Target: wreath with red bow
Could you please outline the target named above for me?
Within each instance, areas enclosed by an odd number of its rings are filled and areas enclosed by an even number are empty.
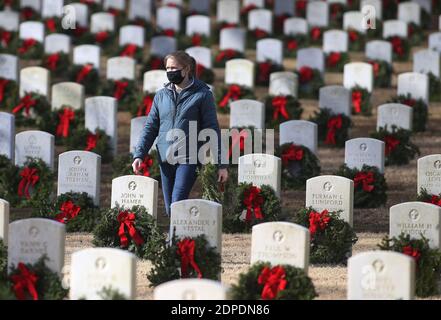
[[[295,267],[291,265],[277,265],[273,266],[269,263],[263,262],[257,262],[251,266],[247,272],[240,274],[237,284],[233,284],[231,288],[231,298],[234,300],[312,300],[318,296],[313,283],[311,279],[303,269]]]
[[[349,50],[352,51],[361,52],[359,51],[364,51],[365,47],[366,35],[361,33],[359,31],[350,28],[347,30],[349,42]]]
[[[73,65],[68,73],[69,73],[69,80],[83,85],[85,89],[85,93],[89,95],[97,95],[99,91],[100,83],[100,79],[98,70],[91,64],[87,64],[85,65]]]
[[[295,97],[291,96],[267,96],[265,99],[266,121],[266,128],[279,128],[280,123],[291,120],[295,120],[300,119],[303,112],[300,102]]]
[[[166,236],[157,225],[156,221],[151,214],[149,214],[144,206],[134,206],[130,209],[122,208],[118,206],[102,212],[100,223],[95,228],[93,232],[93,244],[98,247],[107,247],[118,248],[129,251],[142,259],[153,259],[157,253],[162,251],[166,240]]]
[[[69,56],[65,53],[61,52],[56,52],[58,53],[48,54],[44,54],[42,61],[42,67],[43,67],[51,71],[52,76],[59,77],[65,76],[64,75],[66,71],[66,66],[70,64]]]
[[[173,38],[179,38],[180,34],[180,31],[176,31],[173,29],[162,29],[158,27],[154,31],[154,37],[159,36],[165,36]]]
[[[152,55],[144,64],[144,68],[142,70],[141,75],[144,75],[145,72],[153,70],[165,70],[165,67],[164,62],[162,57]]]
[[[287,13],[284,13],[277,15],[275,13],[274,18],[274,33],[277,34],[283,34],[284,32],[284,24],[286,20],[287,19],[293,17],[289,14]]]
[[[152,150],[143,160],[141,167],[142,175],[148,177],[152,178],[156,180],[160,183],[161,179],[158,155],[156,150]],[[127,175],[134,175],[132,164],[134,159],[132,154],[126,154],[124,155],[119,155],[113,160],[112,165],[112,169],[113,173],[112,175],[112,179],[122,176]]]
[[[173,237],[172,242],[170,246],[163,246],[151,259],[153,266],[150,272],[147,276],[151,287],[155,287],[165,282],[186,278],[212,279],[217,281],[222,270],[221,265],[221,257],[214,247],[210,246],[204,235],[192,238],[190,237],[181,238]]]
[[[19,7],[18,1],[16,0],[0,0],[0,10],[4,10],[7,7],[12,10],[17,10]]]
[[[44,22],[45,26],[46,34],[60,33],[63,32],[62,21],[62,19],[58,17],[48,17],[50,18],[45,18],[43,22]]]
[[[225,49],[225,50],[218,51],[220,52],[215,56],[214,62],[214,66],[217,68],[224,68],[227,61],[234,59],[244,58],[244,54],[242,52],[232,49]]]
[[[352,103],[353,110],[352,111],[353,114],[361,114],[365,116],[369,116],[372,112],[370,102],[371,95],[366,89],[361,87],[357,85],[351,89]]]
[[[19,89],[18,85],[16,81],[12,80],[5,79],[0,77],[0,110],[3,110],[8,111],[13,109],[17,104],[17,100]]]
[[[235,202],[235,209],[228,212],[224,212],[223,228],[223,232],[230,233],[249,233],[254,225],[265,222],[277,221],[281,213],[281,204],[280,200],[276,195],[274,190],[271,186],[265,185],[258,187],[254,186],[250,183],[240,183],[235,190],[236,197]]]
[[[109,55],[111,55],[116,45],[117,34],[113,31],[101,31],[97,33],[89,33],[86,37],[88,41],[86,41],[90,44],[93,44],[101,47],[104,54]]]
[[[342,3],[333,2],[335,3],[329,3],[329,17],[330,27],[335,28],[342,28],[343,19],[343,15],[346,10],[346,6]]]
[[[41,59],[43,55],[43,44],[40,42],[32,38],[27,38],[29,39],[19,39],[18,41],[17,50],[17,54],[21,59],[28,60]]]
[[[26,127],[35,126],[40,126],[43,122],[49,115],[51,111],[50,103],[49,105],[46,97],[37,93],[31,92],[32,93],[26,92],[24,96],[20,98],[16,105],[12,108],[12,112],[15,116],[15,120],[16,126],[22,126]]]
[[[438,284],[441,273],[441,252],[436,248],[430,248],[428,239],[421,234],[418,239],[411,239],[410,235],[402,233],[397,237],[388,238],[386,235],[378,246],[382,250],[399,252],[409,256],[415,260],[416,266],[416,295],[422,298],[437,295],[440,293]]]
[[[426,131],[426,127],[428,116],[428,107],[426,103],[421,99],[416,99],[412,98],[410,94],[405,95],[400,95],[391,99],[388,103],[400,103],[412,107],[413,111],[413,117],[412,132],[422,132]]]
[[[101,95],[113,97],[118,100],[118,111],[129,111],[134,109],[138,107],[138,101],[136,84],[134,80],[123,79],[119,80],[109,80],[105,81],[101,88]]]
[[[307,0],[299,0],[295,1],[295,13],[296,17],[299,17],[306,18],[306,14]]]
[[[401,128],[397,128],[396,126],[392,126],[391,130],[386,127],[381,127],[375,132],[371,134],[371,137],[383,141],[385,144],[385,165],[405,165],[409,163],[415,156],[420,154],[420,151],[418,147],[410,141],[411,136],[412,132]]]
[[[437,195],[428,193],[428,192],[425,188],[421,188],[421,189],[418,194],[417,199],[417,201],[429,203],[434,204],[441,207],[441,194],[439,194]]]
[[[437,77],[431,72],[428,73],[429,81],[429,99],[432,103],[434,101],[438,102],[441,101],[441,89],[440,91],[441,85],[441,80]]]
[[[365,165],[364,164],[361,170],[354,168],[348,168],[345,163],[337,172],[336,175],[345,177],[354,181],[354,208],[377,208],[386,204],[387,200],[387,196],[386,192],[388,188],[384,174],[380,173],[379,169],[376,167]]]
[[[393,36],[386,39],[392,44],[393,54],[393,60],[396,61],[405,62],[403,61],[408,61],[411,47],[408,39],[402,38],[397,36]]]
[[[320,212],[315,210],[311,207],[299,210],[292,222],[303,226],[309,229],[310,235],[310,262],[320,264],[346,264],[348,258],[351,254],[353,245],[358,241],[358,239],[352,227],[340,217],[340,211],[336,212],[331,212],[327,210]]]
[[[306,181],[310,178],[320,175],[321,168],[320,167],[319,160],[315,154],[306,147],[301,145],[296,145],[293,143],[286,143],[279,147],[276,153],[278,157],[282,159],[282,187],[285,189],[298,189],[302,188],[306,185]]]
[[[93,37],[91,36],[89,27],[84,26],[77,24],[75,28],[76,29],[63,29],[63,33],[67,35],[69,35],[72,40],[72,44],[74,45],[91,44],[93,40]]]
[[[138,62],[142,62],[143,58],[143,54],[144,48],[142,47],[137,46],[136,44],[130,43],[118,48],[113,56],[128,57],[135,59]]]
[[[196,77],[202,81],[208,84],[213,84],[215,80],[215,74],[213,70],[205,67],[201,64],[197,63],[196,66]]]
[[[154,99],[155,93],[143,92],[143,94],[138,96],[137,99],[137,105],[132,105],[132,109],[130,111],[133,117],[135,117],[148,116],[150,112],[153,105],[153,101]]]
[[[240,85],[234,84],[223,86],[216,89],[216,94],[215,94],[217,105],[218,106],[217,111],[224,114],[229,113],[230,109],[229,103],[236,100],[245,99],[254,99],[256,98],[253,91],[249,88]]]
[[[311,67],[304,66],[297,71],[299,82],[299,94],[300,98],[305,99],[318,99],[319,89],[325,85],[323,76],[319,70],[310,68]]]
[[[21,7],[19,10],[20,16],[20,20],[23,21],[40,21],[41,19],[41,14],[33,8],[28,6],[24,7]]]
[[[348,63],[349,61],[349,56],[347,52],[330,52],[330,53],[326,55],[326,65],[327,71],[332,72],[342,72],[344,68],[344,65]]]
[[[302,48],[306,48],[308,45],[308,38],[306,34],[295,34],[293,35],[287,35],[283,36],[284,49],[284,53],[285,57],[290,58],[296,58],[297,56],[297,51]]]
[[[92,232],[93,230],[100,221],[100,211],[98,207],[94,205],[93,199],[86,192],[80,193],[70,192],[58,196],[53,202],[51,199],[47,199],[34,209],[31,216],[51,219],[57,221],[66,225],[66,232]]]
[[[393,66],[387,62],[383,60],[370,60],[366,62],[370,64],[373,66],[374,84],[375,87],[384,88],[388,88],[391,86],[391,82],[393,71]]]
[[[6,30],[0,27],[0,53],[5,53],[16,54],[17,50],[18,42],[18,34],[16,31],[12,31]]]
[[[255,64],[255,79],[256,85],[268,87],[270,78],[270,74],[274,72],[283,71],[284,69],[282,65],[275,64],[274,62],[268,60],[266,61]]]
[[[98,129],[92,132],[82,127],[79,127],[70,134],[65,140],[65,144],[68,150],[81,150],[93,152],[101,156],[102,160],[102,163],[110,163],[113,159],[113,155],[110,146],[110,137],[102,130]]]
[[[59,275],[51,270],[46,266],[47,256],[43,256],[35,264],[25,264],[21,262],[16,266],[12,266],[10,270],[10,274],[4,277],[0,277],[0,290],[2,298],[10,300],[16,299],[19,300],[62,300],[67,297],[69,291],[63,288]]]
[[[247,30],[246,41],[246,45],[247,49],[256,49],[256,42],[263,39],[268,38],[273,36],[265,30],[258,28],[255,29],[251,30]]]
[[[349,137],[349,130],[353,124],[351,118],[344,114],[334,114],[331,110],[326,108],[322,108],[314,112],[314,116],[309,119],[318,125],[318,141],[323,144],[329,146],[334,146],[340,148],[344,148],[345,144]]]
[[[320,45],[322,44],[323,34],[326,30],[326,28],[318,27],[311,27],[309,33],[309,41],[310,45]]]
[[[194,33],[194,34],[190,36],[186,35],[183,35],[179,37],[178,42],[178,46],[183,50],[184,50],[190,47],[200,46],[210,48],[213,44],[213,42],[211,37],[207,37],[206,35],[197,33]]]

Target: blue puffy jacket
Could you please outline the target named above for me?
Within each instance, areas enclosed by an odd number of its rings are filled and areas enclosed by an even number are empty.
[[[185,133],[187,161],[188,160],[189,136],[189,121],[197,121],[198,125],[197,129],[197,133],[203,129],[210,128],[216,131],[217,135],[218,157],[218,167],[227,167],[221,164],[221,137],[220,132],[213,95],[208,86],[203,82],[195,78],[192,85],[182,90],[176,97],[171,83],[168,83],[155,94],[152,107],[134,152],[134,159],[139,158],[143,159],[148,153],[157,137],[158,137],[156,145],[161,162],[167,161],[167,150],[174,142],[176,146],[177,141],[167,141],[166,137],[168,132],[173,129],[182,129]],[[201,143],[197,143],[197,150],[199,151]]]

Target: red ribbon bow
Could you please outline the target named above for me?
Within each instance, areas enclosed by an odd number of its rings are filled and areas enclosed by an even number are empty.
[[[8,83],[9,83],[9,80],[5,79],[0,79],[0,103],[3,101],[4,97],[4,92]]]
[[[51,71],[55,71],[57,67],[57,65],[60,59],[60,55],[59,53],[55,53],[50,55],[49,55],[46,60],[46,65]]]
[[[34,14],[34,10],[33,9],[29,7],[26,7],[21,10],[21,14],[23,18],[23,20],[30,20],[32,19]]]
[[[148,95],[143,99],[143,103],[139,106],[137,116],[148,116],[151,110],[153,103],[153,98],[149,95]]]
[[[143,176],[150,177],[150,171],[149,171],[151,167],[152,167],[154,162],[152,158],[151,157],[147,155],[143,160],[143,161],[140,166],[140,171],[141,171]]]
[[[191,41],[193,46],[201,46],[202,42],[202,38],[201,34],[197,33],[196,33],[192,35]]]
[[[355,176],[353,182],[354,180],[354,187],[357,188],[361,183],[363,191],[367,192],[371,192],[373,191],[375,187],[371,184],[375,182],[373,172],[369,171],[370,172],[358,172]]]
[[[108,39],[109,35],[110,34],[106,31],[102,31],[100,32],[99,32],[95,34],[95,38],[96,42],[101,43],[102,43]]]
[[[73,110],[69,108],[65,108],[63,111],[58,114],[59,118],[59,123],[56,130],[56,134],[57,136],[61,136],[65,138],[68,136],[69,132],[70,122],[75,119],[75,114]]]
[[[245,141],[248,137],[248,131],[244,129],[238,133],[235,131],[233,131],[232,140],[232,145],[230,150],[229,148],[228,157],[231,158],[234,147],[239,143],[239,148],[240,152],[243,152],[245,144]]]
[[[309,82],[313,77],[313,72],[312,68],[305,66],[303,66],[299,71],[300,78],[300,82],[303,84]]]
[[[409,98],[410,99],[406,99],[402,101],[402,103],[408,106],[412,107],[416,104],[416,100]]]
[[[76,82],[78,83],[82,83],[83,81],[87,76],[93,69],[93,65],[91,64],[87,64],[83,66],[83,67],[78,73],[76,78]]]
[[[385,155],[387,156],[391,154],[400,143],[400,141],[394,137],[389,135],[387,137],[386,135],[384,139],[385,145]]]
[[[421,254],[418,250],[413,248],[410,245],[408,246],[403,247],[403,253],[406,255],[410,256],[415,259],[415,260],[417,264],[421,256]]]
[[[126,81],[115,81],[115,85],[114,98],[117,98],[115,99],[119,100],[124,96],[126,88],[127,88],[129,83]]]
[[[312,237],[318,230],[318,229],[323,230],[326,228],[331,219],[328,210],[324,210],[320,213],[313,211],[309,214],[309,230]]]
[[[297,40],[293,39],[287,42],[287,48],[289,51],[293,51],[297,50],[298,46]]]
[[[130,236],[138,247],[143,244],[144,240],[135,228],[134,223],[136,218],[135,214],[127,211],[121,211],[118,216],[117,219],[120,224],[118,235],[120,237],[120,241],[121,247],[128,247],[129,241],[128,243],[128,238],[125,232],[125,227],[127,227]]]
[[[120,56],[134,57],[136,53],[138,47],[134,44],[127,44],[121,53]]]
[[[264,267],[261,272],[258,278],[258,284],[264,285],[261,295],[262,300],[272,300],[277,298],[278,293],[286,288],[287,283],[286,276],[284,268],[280,266],[276,266],[271,269],[268,267]]]
[[[162,34],[165,36],[174,37],[175,35],[175,30],[171,29],[165,29],[167,30],[163,30]]]
[[[289,119],[291,117],[290,116],[286,108],[287,103],[287,99],[286,96],[277,96],[272,99],[273,115],[273,120],[278,120],[279,118],[279,114],[281,114],[285,119]]]
[[[351,42],[354,42],[358,40],[359,36],[357,32],[352,30],[353,31],[349,31],[349,38]]]
[[[12,33],[8,31],[3,30],[1,31],[0,32],[0,44],[4,47],[8,47],[10,42],[12,38]]]
[[[314,41],[316,41],[320,39],[321,35],[321,31],[319,27],[315,27],[311,29],[311,36]]]
[[[331,9],[330,7],[331,14],[331,18],[334,19],[337,17],[340,12],[340,4],[338,3],[334,3],[332,4],[331,5]]]
[[[327,65],[330,67],[335,67],[341,60],[341,53],[339,52],[331,52],[327,58]]]
[[[402,42],[402,39],[399,37],[396,36],[391,38],[391,42],[393,47],[393,50],[397,55],[402,56],[404,55],[404,50]]]
[[[251,221],[253,212],[256,219],[261,220],[263,219],[263,215],[261,210],[261,206],[264,202],[264,200],[261,194],[260,195],[261,190],[260,188],[253,186],[252,186],[244,192],[244,198],[243,202],[244,204],[247,208],[246,216],[245,220],[248,222]]]
[[[150,64],[151,70],[156,70],[161,69],[162,65],[162,60],[158,58],[154,58],[150,60],[152,61],[151,62]]]
[[[356,113],[360,113],[361,111],[362,95],[361,91],[355,90],[353,91],[352,92],[352,104]]]
[[[89,133],[87,137],[86,146],[85,151],[90,151],[96,148],[99,137],[98,134],[95,134]]]
[[[29,51],[37,42],[35,39],[31,38],[24,40],[21,47],[17,49],[20,54],[23,54]]]
[[[38,278],[35,273],[30,271],[21,261],[18,265],[19,274],[14,275],[10,276],[13,283],[13,288],[15,295],[18,300],[26,300],[26,295],[25,291],[27,291],[31,296],[33,300],[38,300],[38,294],[36,289],[36,285]]]
[[[80,210],[81,212],[81,207],[77,206],[70,200],[63,202],[60,209],[62,213],[60,213],[55,216],[55,220],[61,223],[65,223],[79,215]]]
[[[380,69],[380,64],[378,62],[374,61],[370,61],[367,63],[370,63],[373,67],[374,78],[375,77],[379,77],[378,76]]]
[[[224,59],[226,60],[230,60],[228,59],[234,58],[235,54],[235,50],[231,49],[227,49],[222,51],[216,56],[216,61],[219,62],[223,61]]]
[[[219,106],[222,108],[226,107],[230,100],[234,100],[233,101],[240,99],[241,95],[242,95],[240,86],[238,85],[231,85],[228,90],[228,91],[221,101],[220,100]]]
[[[263,62],[258,64],[258,76],[259,82],[265,82],[269,81],[270,74],[272,65],[270,62]]]
[[[266,31],[258,28],[257,28],[253,30],[254,34],[254,35],[256,39],[260,39],[265,37],[269,34]]]
[[[36,168],[32,168],[26,167],[18,174],[22,177],[20,183],[19,181],[18,190],[18,196],[21,197],[25,196],[28,199],[32,198],[31,197],[29,192],[29,188],[32,184],[33,187],[39,180],[38,172]]]
[[[74,32],[75,37],[80,37],[85,34],[88,30],[88,28],[81,26],[77,25],[73,32]]]
[[[185,278],[189,277],[188,270],[189,265],[195,270],[198,275],[198,278],[202,278],[203,276],[199,268],[194,259],[195,249],[195,241],[189,238],[185,238],[177,243],[178,248],[177,253],[181,258],[181,278]]]
[[[341,115],[337,115],[339,116],[332,117],[328,120],[327,124],[328,132],[327,130],[327,135],[325,140],[325,144],[330,144],[334,145],[336,144],[336,140],[335,135],[338,129],[341,129],[343,124],[342,117]]]
[[[304,153],[303,149],[300,147],[293,144],[291,144],[282,154],[281,156],[283,165],[286,166],[289,162],[290,161],[300,161],[303,159]]]
[[[32,99],[31,95],[27,95],[21,99],[19,104],[12,110],[13,113],[17,113],[18,112],[24,108],[26,116],[29,117],[30,113],[30,108],[35,106],[38,100]]]
[[[430,200],[426,200],[425,202],[431,203],[436,205],[441,206],[441,197],[434,195],[433,194]]]
[[[306,5],[307,1],[305,0],[297,0],[295,3],[296,9],[296,13],[300,14],[301,15],[303,14],[306,9]]]
[[[56,24],[55,19],[51,18],[47,20],[46,21],[46,26],[50,32],[56,32]]]

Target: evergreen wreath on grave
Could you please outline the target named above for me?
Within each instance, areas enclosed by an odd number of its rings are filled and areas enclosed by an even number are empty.
[[[429,100],[432,101],[441,101],[441,82],[440,78],[437,77],[431,72],[428,73],[429,81]]]
[[[80,109],[73,109],[71,106],[63,105],[60,109],[51,111],[49,115],[41,121],[39,128],[40,130],[45,131],[54,135],[55,137],[55,143],[60,146],[69,136],[84,124],[85,118],[84,110]]]
[[[153,101],[154,99],[155,93],[144,92],[138,96],[137,99],[137,104],[135,109],[135,105],[132,105],[132,109],[130,111],[133,117],[135,117],[148,116],[150,112],[153,105]]]
[[[70,81],[78,83],[83,85],[85,89],[85,93],[89,95],[97,95],[99,90],[100,84],[100,79],[98,71],[92,64],[87,64],[83,65],[73,65],[69,72],[69,77]]]
[[[348,32],[349,44],[349,50],[352,51],[357,51],[355,52],[363,51],[365,47],[366,36],[358,31],[354,29],[349,28],[347,31]]]
[[[283,34],[284,32],[284,24],[286,20],[287,19],[293,17],[289,14],[287,13],[283,13],[278,15],[277,16],[275,12],[274,15],[274,24],[273,22],[274,28],[274,33],[278,35]]]
[[[310,45],[314,46],[315,45],[320,45],[322,44],[323,34],[326,30],[326,28],[318,27],[311,27],[309,33],[309,41]]]
[[[17,10],[19,8],[18,1],[16,0],[0,0],[0,10],[5,10],[6,6],[7,7],[12,10]]]
[[[118,48],[113,56],[128,57],[135,59],[138,63],[139,62],[143,60],[143,48],[136,45],[137,44],[130,43]]]
[[[44,120],[48,117],[51,111],[50,105],[46,97],[37,93],[33,92],[25,92],[25,95],[21,98],[16,106],[12,108],[12,112],[15,116],[15,120],[16,126],[40,126]]]
[[[441,254],[438,249],[432,248],[429,247],[429,240],[421,233],[421,239],[411,239],[410,235],[402,233],[397,237],[388,238],[387,235],[378,246],[382,250],[393,251],[405,254],[413,258],[416,264],[416,296],[423,298],[439,294],[439,281],[441,274]]]
[[[393,68],[392,65],[387,62],[383,60],[370,60],[366,62],[370,64],[373,66],[374,84],[375,87],[383,88],[387,88],[391,86],[391,80],[393,72]]]
[[[285,189],[298,189],[302,188],[306,185],[306,181],[310,178],[320,175],[321,168],[320,167],[319,160],[315,154],[306,147],[301,145],[296,145],[293,143],[286,143],[279,147],[276,152],[277,156],[282,159],[282,187]]]
[[[184,50],[190,47],[199,46],[206,47],[210,47],[213,45],[211,37],[207,37],[206,35],[198,33],[194,33],[194,34],[190,36],[186,35],[183,35],[179,37],[178,42],[178,46],[183,50]]]
[[[15,206],[19,201],[17,194],[17,188],[18,186],[17,181],[17,177],[19,173],[19,169],[14,164],[11,160],[4,155],[0,155],[0,198],[8,201],[11,206]]]
[[[0,279],[1,292],[8,297],[14,297],[18,300],[62,300],[67,297],[69,291],[63,288],[59,275],[48,268],[45,261],[49,260],[45,254],[35,264],[26,264],[19,262],[17,266],[12,266],[7,279]]]
[[[165,36],[178,39],[180,36],[180,32],[173,29],[162,29],[158,27],[156,28],[158,29],[154,30],[154,37],[161,36]]]
[[[421,188],[417,196],[417,201],[429,203],[434,204],[441,207],[441,194],[436,195],[432,194],[429,194],[427,190],[425,188]]]
[[[255,99],[255,95],[251,89],[247,87],[235,84],[230,84],[216,89],[216,94],[215,94],[217,105],[218,106],[217,111],[224,114],[229,113],[230,109],[229,103],[236,100],[245,99]]]
[[[386,192],[388,188],[384,174],[380,173],[379,169],[373,166],[363,165],[362,169],[360,170],[356,168],[350,168],[343,164],[335,175],[342,176],[354,181],[354,208],[377,208],[386,204],[387,200],[387,196]]]
[[[247,49],[256,49],[256,42],[263,39],[268,38],[273,36],[265,30],[258,28],[251,30],[247,30],[246,41],[246,45]]]
[[[100,209],[94,205],[93,200],[86,192],[81,193],[69,192],[59,195],[53,202],[48,199],[41,202],[40,206],[35,208],[32,214],[33,217],[38,217],[51,219],[57,221],[66,225],[66,232],[92,232],[96,225],[98,225],[100,221]]]
[[[146,157],[145,156],[141,165],[142,176],[150,177],[156,180],[160,183],[161,179],[158,154],[156,150],[152,150]],[[130,154],[119,155],[113,160],[112,165],[112,179],[122,176],[127,175],[134,175],[132,164],[133,160],[133,156],[130,152]]]
[[[236,205],[233,211],[224,212],[223,228],[223,232],[230,233],[249,233],[254,225],[265,222],[277,221],[281,213],[281,204],[280,200],[276,195],[272,187],[268,185],[263,185],[259,187],[254,186],[250,183],[239,183],[236,190],[237,200],[235,201]]]
[[[134,80],[129,80],[124,78],[120,80],[106,80],[101,88],[101,94],[107,96],[113,97],[118,100],[118,111],[129,111],[133,109],[138,107],[138,101],[136,84]]]
[[[197,63],[196,66],[196,77],[202,81],[208,84],[213,84],[215,80],[215,74],[213,70],[208,68],[207,68],[201,64]]]
[[[18,33],[15,31],[11,31],[4,29],[0,27],[0,53],[5,53],[16,54],[18,43]]]
[[[303,112],[300,102],[295,97],[290,95],[286,96],[274,96],[270,95],[265,98],[266,122],[266,128],[278,128],[281,122],[292,120],[300,119]]]
[[[17,100],[19,89],[18,85],[16,81],[12,80],[5,79],[0,77],[0,110],[12,110],[17,104]]]
[[[416,46],[421,45],[424,39],[424,35],[422,27],[413,22],[409,22],[407,23],[408,27],[408,37],[410,44],[410,46]],[[425,10],[420,10],[423,11]]]
[[[404,165],[408,164],[411,160],[415,158],[415,155],[420,154],[420,151],[417,145],[413,144],[410,140],[412,132],[401,128],[397,128],[396,126],[392,126],[392,132],[385,127],[381,127],[375,132],[371,134],[371,137],[385,142],[385,165]]]
[[[97,45],[101,47],[104,53],[104,54],[111,55],[116,45],[117,34],[113,31],[100,31],[96,33],[90,33],[87,35],[88,41],[88,43]]]
[[[68,66],[70,62],[69,60],[69,56],[65,53],[61,52],[56,52],[58,53],[48,54],[44,54],[42,61],[42,66],[47,69],[51,71],[52,75],[52,76],[59,77],[64,76],[64,75],[66,71],[66,66]]]
[[[326,57],[326,67],[328,71],[333,72],[342,72],[344,68],[344,65],[348,63],[349,61],[349,56],[347,52],[330,52]]]
[[[307,0],[297,0],[295,3],[295,13],[296,17],[299,17],[306,18],[306,12]]]
[[[76,45],[91,44],[93,40],[93,37],[91,36],[89,27],[84,26],[77,24],[74,29],[69,28],[67,29],[63,29],[63,33],[71,37],[73,46],[74,45]]]
[[[314,112],[314,116],[309,119],[318,125],[318,140],[319,142],[329,146],[334,146],[339,148],[343,148],[349,136],[349,128],[351,128],[353,124],[351,118],[344,114],[334,114],[330,109],[326,108],[322,108]]]
[[[411,47],[408,39],[404,39],[400,37],[396,36],[393,36],[386,39],[390,42],[391,42],[393,50],[393,60],[403,62],[408,60]]]
[[[165,65],[162,57],[157,56],[155,55],[151,55],[149,59],[144,63],[144,68],[143,68],[141,73],[142,75],[146,72],[152,70],[165,70]]]
[[[265,86],[269,86],[270,74],[274,72],[283,71],[284,69],[282,65],[279,65],[269,60],[266,60],[268,61],[257,63],[255,66],[255,75],[256,85]]]
[[[400,95],[392,98],[388,103],[400,103],[412,107],[413,111],[413,117],[412,132],[422,132],[426,131],[426,127],[428,116],[428,107],[426,103],[421,99],[416,99],[412,98],[410,94],[405,95]]]
[[[225,66],[226,62],[233,59],[244,58],[244,54],[242,52],[232,49],[226,49],[224,50],[220,50],[218,54],[217,54],[215,58],[214,63],[215,68],[225,68]]]
[[[112,152],[110,146],[110,137],[102,130],[96,129],[94,133],[83,127],[79,127],[66,138],[65,143],[67,150],[81,150],[93,152],[101,156],[102,158],[102,163],[108,163],[112,161],[113,157]]]
[[[300,98],[307,99],[318,99],[319,89],[325,85],[323,77],[321,73],[318,69],[313,69],[307,66],[303,66],[297,71],[299,82],[299,92]]]
[[[371,109],[370,100],[371,94],[366,89],[361,87],[357,85],[357,86],[351,88],[352,104],[353,109],[352,112],[354,114],[361,114],[367,116],[371,115],[372,110]]]
[[[237,284],[233,284],[231,290],[231,298],[234,300],[312,300],[318,296],[313,283],[311,279],[303,269],[295,267],[291,265],[276,265],[274,266],[269,263],[261,262],[257,262],[250,267],[247,272],[240,274]]]
[[[343,15],[346,10],[346,5],[345,5],[341,3],[334,2],[329,4],[329,18],[330,26],[334,28],[340,28],[342,27],[343,19]]]
[[[311,239],[310,246],[310,262],[320,264],[346,264],[348,258],[351,254],[353,245],[359,240],[353,229],[349,224],[340,217],[341,211],[333,212],[326,210],[319,212],[310,207],[308,208],[300,209],[298,213],[294,217],[292,222],[309,229]]]
[[[20,17],[20,21],[39,21],[41,20],[41,16],[39,12],[38,12],[33,8],[29,6],[27,6],[19,8]]]
[[[287,35],[283,36],[284,50],[285,57],[290,58],[296,58],[297,56],[297,50],[308,46],[308,39],[307,35],[303,34],[295,34],[293,35]]]
[[[152,261],[153,267],[147,277],[150,282],[150,287],[155,287],[163,283],[174,280],[186,278],[200,278],[216,280],[221,272],[221,257],[214,247],[211,247],[206,239],[205,235],[201,235],[196,237],[187,237],[179,239],[174,235],[170,246],[165,246],[152,257]]]
[[[63,31],[62,24],[62,19],[59,17],[50,17],[45,19],[44,18],[44,22],[46,33],[46,34],[59,33],[60,33]]]
[[[20,39],[18,40],[17,51],[17,55],[22,59],[29,60],[34,59],[38,59],[42,58],[43,54],[43,44],[40,42],[32,38],[27,38],[29,39]]]
[[[157,252],[161,252],[165,242],[166,236],[156,224],[156,221],[144,206],[134,206],[130,209],[122,208],[118,206],[104,211],[103,210],[100,222],[93,231],[93,244],[98,247],[107,247],[118,248],[129,251],[142,259],[152,259],[156,256]]]

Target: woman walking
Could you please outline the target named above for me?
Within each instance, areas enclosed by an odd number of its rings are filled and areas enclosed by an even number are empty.
[[[220,132],[213,95],[209,88],[206,84],[195,77],[196,60],[183,51],[178,51],[166,56],[164,60],[169,82],[160,90],[155,95],[152,107],[134,153],[134,160],[132,166],[135,174],[139,174],[142,161],[151,148],[156,138],[158,138],[156,145],[159,154],[162,185],[167,216],[170,216],[170,205],[174,202],[187,199],[198,175],[196,171],[199,163],[190,159],[197,159],[200,144],[196,141],[190,141],[189,133],[190,121],[197,121],[197,131],[210,128],[216,131],[217,135],[218,179],[219,183],[225,183],[228,178],[228,172],[221,160],[221,139]],[[185,134],[184,141],[169,141],[166,134],[175,129],[181,129]],[[177,157],[170,146],[185,143],[184,155],[179,151]],[[197,145],[196,154],[189,154],[189,146],[192,143]]]

